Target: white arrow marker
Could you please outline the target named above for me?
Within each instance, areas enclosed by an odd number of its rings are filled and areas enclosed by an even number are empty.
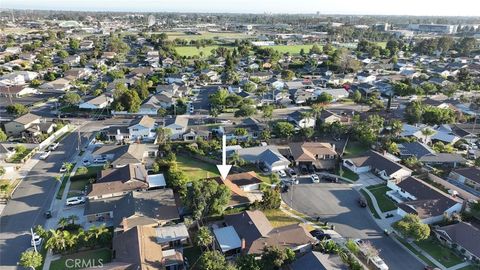
[[[232,165],[227,165],[226,162],[226,137],[224,134],[222,137],[222,165],[217,165],[218,170],[220,173],[222,179],[225,180],[228,175]]]

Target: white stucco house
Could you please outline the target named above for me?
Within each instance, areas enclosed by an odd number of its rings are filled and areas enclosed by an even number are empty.
[[[395,161],[390,159],[387,155],[384,155],[372,150],[370,150],[365,154],[361,156],[349,158],[344,159],[342,163],[345,167],[358,174],[363,173],[370,172],[370,171],[374,173],[384,180],[388,180],[395,179],[400,180],[405,178],[411,175],[412,171],[406,167]]]
[[[165,128],[169,129],[171,132],[171,139],[174,140],[182,139],[183,138],[183,134],[187,131],[188,123],[188,118],[181,116],[177,116],[174,121],[174,122],[170,124],[165,126]]]
[[[148,116],[144,116],[142,117],[134,120],[128,128],[130,137],[131,140],[134,141],[138,140],[143,141],[154,141],[156,136],[156,126],[155,119],[152,118]]]
[[[84,102],[79,104],[79,108],[82,109],[87,109],[91,110],[107,108],[106,107],[113,102],[113,98],[104,94],[103,94]]]

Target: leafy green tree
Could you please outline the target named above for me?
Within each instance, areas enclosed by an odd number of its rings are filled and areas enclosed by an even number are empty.
[[[9,114],[13,114],[17,116],[23,115],[28,113],[29,112],[28,108],[24,105],[19,103],[14,103],[7,106],[6,109]]]
[[[199,228],[196,238],[196,244],[201,247],[206,248],[208,251],[208,247],[213,243],[213,236],[209,228],[204,226],[203,226]]]
[[[230,199],[231,194],[229,189],[224,185],[220,185],[214,180],[206,180],[204,181],[196,181],[192,182],[191,186],[187,188],[187,192],[185,196],[183,196],[183,200],[188,208],[192,211],[192,215],[195,220],[201,220],[205,217],[214,214],[222,214]]]
[[[244,105],[246,104],[242,105],[241,105],[239,109],[236,112],[235,110],[234,116],[237,117],[249,117],[255,114],[257,110],[256,109],[255,107],[248,105]]]
[[[286,80],[287,81],[288,81],[292,80],[295,75],[296,74],[292,71],[290,70],[282,70],[281,75],[282,79]]]
[[[317,101],[323,103],[331,103],[333,100],[333,96],[330,94],[326,92],[322,92],[317,98]]]
[[[272,105],[264,105],[262,108],[263,117],[266,118],[270,119],[272,117],[274,108]]]
[[[62,102],[65,104],[72,106],[78,105],[81,101],[81,97],[77,93],[73,92],[66,92],[62,98]]]
[[[362,95],[359,90],[357,90],[353,93],[353,97],[352,98],[355,103],[357,103],[361,102],[362,98]]]
[[[227,262],[224,256],[221,252],[215,250],[213,251],[208,251],[203,253],[200,257],[198,263],[198,269],[207,270],[233,270],[236,268],[235,267]]]
[[[281,198],[279,190],[275,188],[266,188],[263,192],[262,196],[261,207],[266,210],[269,209],[279,209],[281,204]]]
[[[65,168],[68,174],[68,172],[72,172],[70,171],[72,170],[74,166],[73,163],[69,162],[62,162],[64,163],[62,164],[64,168],[65,166]]]
[[[260,139],[263,140],[267,140],[271,139],[271,134],[270,130],[263,130],[260,135]]]
[[[401,220],[397,222],[396,227],[399,231],[401,233],[406,237],[412,238],[416,241],[426,240],[430,235],[430,227],[426,224],[422,223],[418,215],[412,214],[406,214]]]
[[[262,270],[262,266],[259,260],[256,259],[254,255],[250,254],[246,254],[238,257],[236,261],[236,265],[238,270]]]
[[[291,249],[287,248],[282,249],[276,246],[266,246],[263,251],[261,259],[261,264],[262,262],[263,269],[269,270],[273,270],[280,269],[281,267],[294,261],[295,257],[295,253]]]
[[[61,59],[65,59],[69,55],[67,51],[63,50],[61,50],[57,52],[58,57],[63,58]]]
[[[19,265],[26,268],[30,268],[34,270],[42,265],[42,263],[43,259],[41,254],[32,250],[27,250],[22,253],[20,258]]]
[[[279,137],[283,137],[288,138],[292,137],[294,134],[295,130],[294,126],[290,123],[289,122],[281,121],[282,122],[277,122],[274,126],[273,130],[275,134]]]
[[[74,51],[78,50],[80,46],[80,41],[78,39],[72,38],[69,41],[69,45],[70,49],[72,49]]]
[[[242,87],[243,91],[250,93],[254,92],[254,91],[256,87],[256,85],[252,82],[249,81],[245,83]]]
[[[8,137],[4,131],[0,128],[0,142],[5,142],[8,138]]]

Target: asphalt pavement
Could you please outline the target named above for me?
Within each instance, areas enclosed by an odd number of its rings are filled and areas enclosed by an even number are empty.
[[[30,241],[31,237],[29,233],[31,228],[37,225],[44,225],[46,220],[43,216],[44,212],[49,209],[51,203],[55,196],[56,189],[59,182],[55,180],[54,176],[59,174],[59,170],[63,162],[70,161],[77,155],[78,137],[78,132],[72,132],[61,141],[59,147],[45,160],[40,160],[23,180],[4,209],[0,218],[0,269],[17,269],[17,264],[21,253],[30,247]],[[81,128],[80,137],[83,144],[86,143],[92,132],[96,127],[92,126],[88,128],[85,126]],[[93,124],[102,125],[101,121]]]
[[[358,204],[357,200],[360,196],[358,192],[351,188],[350,184],[330,183],[322,183],[318,184],[301,184],[292,186],[288,192],[282,194],[284,202],[294,209],[313,217],[320,217],[320,220],[327,221],[331,224],[335,225],[335,230],[345,238],[360,239],[366,239],[372,243],[380,252],[380,257],[384,260],[391,270],[420,270],[425,267],[420,261],[405,250],[385,234],[378,226],[369,212],[368,208],[361,208]]]

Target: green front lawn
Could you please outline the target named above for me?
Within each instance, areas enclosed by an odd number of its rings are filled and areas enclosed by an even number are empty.
[[[369,147],[362,144],[360,142],[352,141],[349,140],[345,149],[344,156],[344,157],[348,157],[360,155],[364,153],[369,150]]]
[[[178,168],[180,171],[184,172],[188,179],[189,180],[196,180],[219,176],[217,167],[213,164],[207,163],[193,158],[189,158],[179,155],[178,155],[176,160]]]
[[[305,53],[308,53],[312,47],[314,45],[310,44],[308,45],[280,45],[268,46],[264,46],[264,48],[271,48],[275,50],[281,54],[289,53],[291,55],[297,55],[301,53],[299,52],[303,49]],[[321,44],[320,46],[319,44],[318,47],[322,48]]]
[[[375,207],[374,207],[370,197],[364,190],[360,190],[360,191],[367,202],[367,204],[371,212],[376,219],[380,219],[380,217],[376,210],[375,211]]]
[[[383,184],[380,185],[376,185],[367,187],[367,188],[375,197],[380,208],[382,212],[386,212],[391,211],[397,209],[396,205],[388,196],[387,198],[386,192],[392,190]]]
[[[50,270],[62,270],[66,269],[73,270],[82,269],[88,267],[99,267],[111,261],[112,253],[110,249],[99,249],[95,250],[84,251],[68,255],[63,256],[59,259],[51,262]],[[77,267],[74,264],[74,260],[81,259],[84,264]],[[84,265],[89,264],[90,265]]]
[[[345,178],[349,179],[353,181],[357,181],[359,178],[359,176],[355,173],[349,169],[340,165],[342,167],[340,171],[340,167],[336,168],[336,174]]]
[[[405,240],[400,237],[396,237],[396,238],[401,244],[407,248],[412,252],[419,258],[424,261],[424,262],[430,266],[436,267],[437,266],[420,252],[416,249],[409,243]]]
[[[446,267],[451,267],[463,262],[462,258],[461,258],[451,250],[447,247],[443,246],[438,240],[431,236],[429,239],[417,242],[415,242],[418,246]]]

